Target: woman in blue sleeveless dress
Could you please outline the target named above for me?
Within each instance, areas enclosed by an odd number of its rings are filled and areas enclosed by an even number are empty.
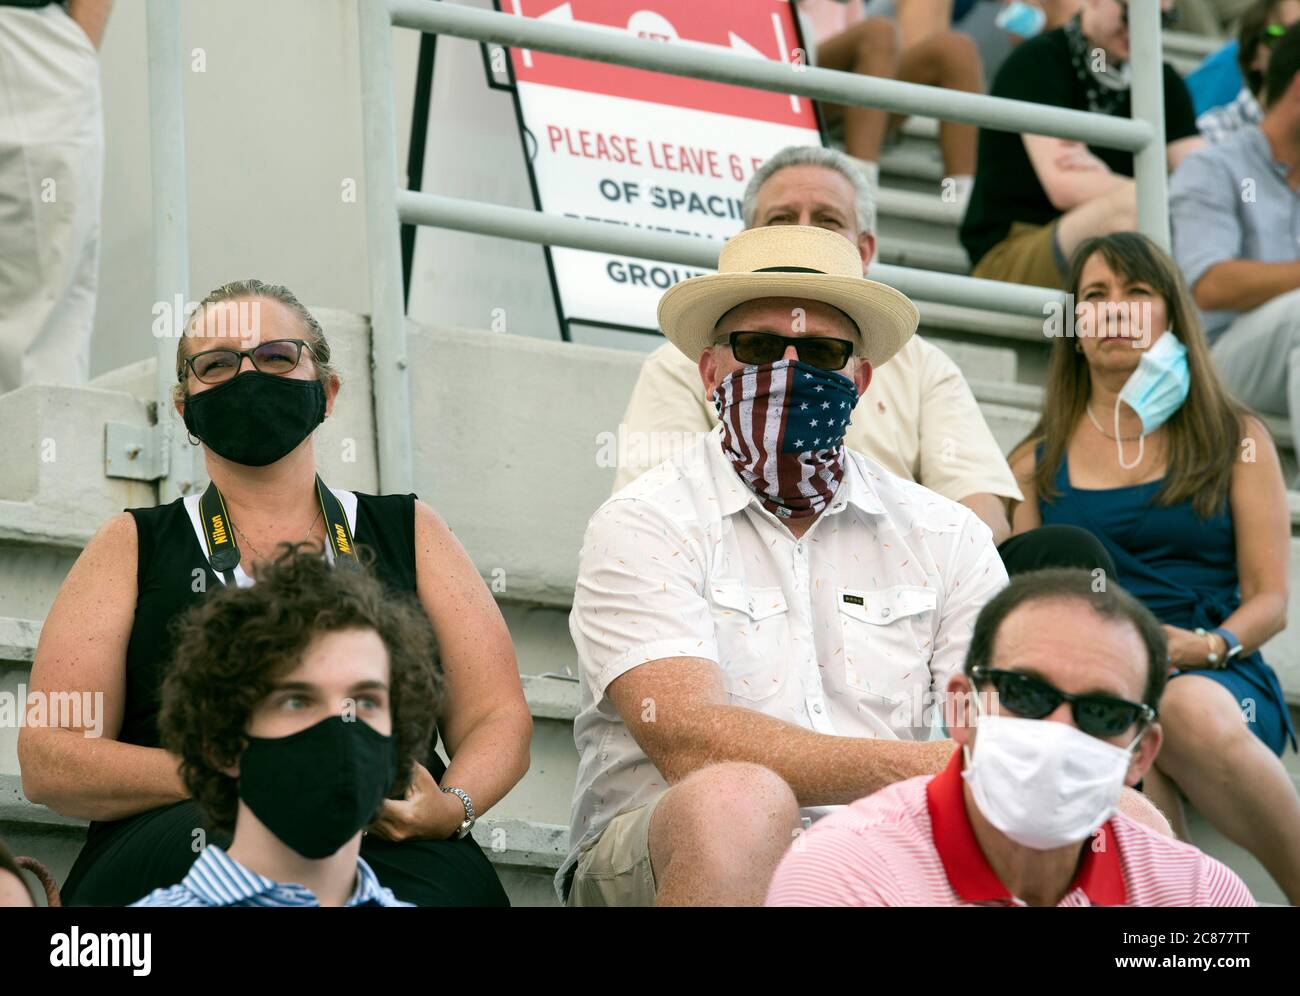
[[[1159,707],[1164,740],[1144,789],[1165,811],[1179,836],[1186,837],[1181,798],[1185,797],[1220,831],[1258,857],[1293,903],[1300,903],[1300,798],[1278,756],[1297,743],[1278,677],[1261,656],[1259,647],[1285,627],[1291,525],[1280,463],[1266,427],[1222,388],[1189,296],[1170,257],[1141,235],[1122,233],[1088,240],[1075,253],[1069,285],[1077,303],[1074,332],[1055,341],[1040,422],[1010,458],[1026,500],[1013,510],[1014,533],[1052,524],[1080,526],[1097,536],[1115,561],[1119,583],[1145,603],[1164,625],[1169,645],[1171,679]]]

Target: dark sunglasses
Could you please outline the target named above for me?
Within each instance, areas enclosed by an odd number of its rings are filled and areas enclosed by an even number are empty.
[[[1168,10],[1161,10],[1161,27],[1164,29],[1171,29],[1179,22],[1179,14],[1176,8]],[[1122,16],[1125,27],[1129,26],[1129,4],[1125,2],[1122,6]]]
[[[204,351],[187,358],[185,364],[199,381],[206,384],[221,383],[234,377],[242,364],[243,357],[249,356],[256,370],[270,374],[285,374],[295,369],[300,361],[303,348],[307,348],[315,356],[314,350],[305,341],[293,339],[280,339],[263,343],[251,350],[239,350],[220,348]]]
[[[1075,724],[1083,732],[1098,738],[1118,737],[1135,724],[1149,725],[1156,717],[1156,710],[1147,705],[1105,695],[1067,693],[1040,679],[1021,672],[991,668],[981,665],[972,669],[971,676],[978,682],[988,681],[993,685],[1001,706],[1018,716],[1030,719],[1041,719],[1049,715],[1064,701],[1069,703]]]
[[[1275,47],[1288,30],[1288,26],[1280,24],[1271,24],[1262,29],[1260,43],[1270,48]]]
[[[795,347],[799,360],[821,370],[836,371],[842,369],[853,354],[854,343],[841,339],[818,337],[790,337],[763,331],[735,331],[730,334],[729,341],[733,355],[739,362],[749,365],[761,365],[775,362],[781,359],[789,345]]]

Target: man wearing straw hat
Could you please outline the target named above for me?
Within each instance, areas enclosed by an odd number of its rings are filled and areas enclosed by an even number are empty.
[[[664,293],[658,317],[665,336],[695,363],[721,423],[701,441],[612,496],[594,515],[585,534],[570,627],[580,658],[582,707],[574,728],[580,759],[568,857],[556,878],[557,890],[570,905],[759,904],[780,855],[803,823],[898,780],[939,769],[952,753],[951,742],[928,742],[934,693],[960,670],[977,611],[1008,579],[987,527],[967,508],[892,474],[842,442],[856,402],[877,369],[913,336],[920,316],[911,301],[893,288],[864,278],[854,243],[822,228],[782,226],[746,230],[725,244],[716,274],[683,281]]]

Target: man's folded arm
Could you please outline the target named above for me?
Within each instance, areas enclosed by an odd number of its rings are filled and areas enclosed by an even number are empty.
[[[824,735],[728,702],[720,667],[713,661],[700,658],[680,657],[648,661],[620,675],[605,690],[635,740],[671,785],[706,765],[727,761],[741,761],[759,764],[777,773],[790,785],[801,807],[848,804],[896,781],[941,770],[956,749],[951,741],[900,741]]]

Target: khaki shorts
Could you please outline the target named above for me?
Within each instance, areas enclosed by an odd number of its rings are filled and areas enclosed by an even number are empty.
[[[567,900],[567,906],[641,907],[653,905],[656,893],[648,843],[650,822],[661,795],[651,802],[613,817],[598,837],[585,846],[576,863]]]
[[[983,256],[971,272],[973,277],[1060,289],[1064,289],[1064,280],[1058,267],[1056,249],[1053,242],[1057,221],[1044,226],[1013,222],[1006,237]]]

